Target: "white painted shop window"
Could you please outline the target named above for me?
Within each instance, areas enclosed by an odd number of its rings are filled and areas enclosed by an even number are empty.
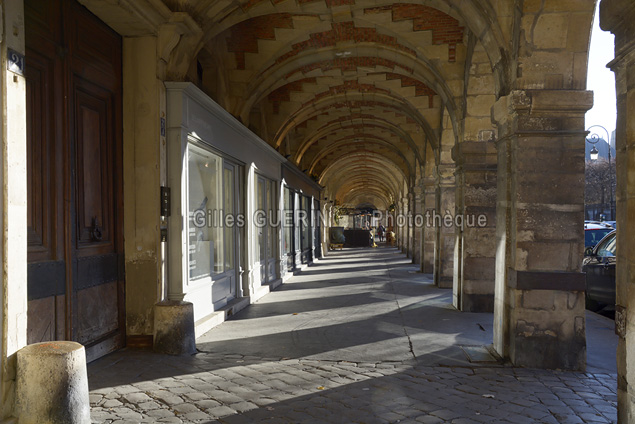
[[[223,205],[222,188],[223,170],[222,159],[218,156],[197,146],[189,144],[188,149],[187,193],[188,199],[188,227],[189,279],[193,280],[224,272],[223,228],[219,225],[214,225],[213,217],[222,210]]]

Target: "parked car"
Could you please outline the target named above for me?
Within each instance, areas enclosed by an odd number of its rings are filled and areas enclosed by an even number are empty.
[[[595,247],[600,240],[609,233],[615,229],[607,224],[586,222],[584,223],[585,230],[585,249]]]
[[[615,277],[616,263],[616,230],[613,230],[598,242],[594,248],[587,248],[585,251],[585,257],[582,264],[582,271],[586,273],[586,308],[593,311],[597,311],[608,305],[615,305],[616,293]]]
[[[596,224],[602,226],[608,227],[612,227],[615,225],[611,224],[615,222],[616,221],[606,221],[588,220],[584,220],[585,224]]]

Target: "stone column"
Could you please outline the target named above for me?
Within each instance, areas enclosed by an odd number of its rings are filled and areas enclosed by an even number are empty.
[[[432,221],[432,216],[436,209],[436,179],[430,176],[425,178],[423,182],[424,212],[425,221],[423,239],[423,262],[421,270],[424,273],[432,274],[434,271],[435,251],[436,231],[434,224]]]
[[[415,231],[414,224],[415,202],[415,196],[412,188],[409,188],[408,199],[408,225],[407,242],[407,246],[406,251],[407,257],[412,259],[414,264],[414,237]]]
[[[635,216],[635,157],[632,152],[635,148],[635,129],[633,125],[635,114],[635,46],[632,41],[635,36],[635,3],[630,0],[603,0],[600,6],[600,23],[603,30],[610,30],[615,36],[615,60],[609,64],[616,78],[617,112],[616,139],[617,187],[616,206],[617,224],[620,229],[617,234],[616,305],[615,323],[618,336],[617,362],[618,382],[618,422],[623,423],[631,422],[635,416],[635,371],[633,367],[635,363],[635,323],[627,311],[632,309],[631,300],[635,285],[633,277],[635,266],[635,226],[629,224],[629,217]]]
[[[27,189],[26,112],[26,82],[24,77],[6,68],[8,49],[25,55],[24,36],[24,19],[23,0],[6,0],[0,3],[0,48],[3,65],[0,69],[0,85],[2,126],[0,126],[0,179],[2,183],[2,200],[0,204],[0,225],[3,229],[0,233],[0,253],[3,265],[0,271],[0,277],[2,281],[1,294],[3,305],[1,309],[2,323],[0,330],[2,356],[0,360],[0,393],[2,397],[0,404],[0,420],[12,416],[15,393],[16,363],[16,352],[27,344],[27,210],[26,193]]]
[[[407,197],[401,198],[400,207],[400,215],[406,219],[399,219],[398,221],[400,225],[399,227],[400,233],[399,243],[399,247],[402,253],[407,253],[408,233],[408,202]]]
[[[441,288],[452,288],[453,280],[454,243],[455,241],[453,219],[455,208],[455,195],[454,164],[442,164],[437,167],[437,180],[436,207],[431,216],[436,234],[435,251],[434,283]],[[450,218],[449,222],[447,219],[448,215]]]
[[[592,106],[592,92],[569,90],[517,90],[497,101],[493,108],[493,119],[499,127],[496,224],[497,244],[494,318],[494,348],[516,366],[584,370],[586,363],[584,276],[580,271],[583,256],[584,186],[584,114]]]
[[[422,248],[423,244],[422,242],[425,230],[425,221],[420,219],[424,213],[424,193],[423,180],[420,180],[413,189],[414,196],[413,197],[414,204],[413,213],[414,230],[413,239],[413,263],[422,263]]]
[[[465,141],[455,146],[453,153],[456,164],[456,214],[461,217],[455,228],[455,248],[453,294],[453,304],[458,310],[473,312],[494,312],[494,295],[496,236],[495,230],[496,204],[496,149],[493,141]]]
[[[157,37],[143,37],[123,38],[123,82],[124,86],[123,111],[124,138],[123,147],[124,209],[124,239],[126,286],[126,333],[129,344],[151,346],[153,330],[153,306],[167,295],[167,290],[163,284],[162,262],[169,263],[168,257],[163,257],[160,228],[166,229],[169,238],[175,236],[167,228],[168,218],[160,218],[160,187],[166,185],[166,158],[162,150],[166,144],[166,133],[161,133],[156,117],[165,118],[165,87],[157,76],[157,66],[140,66],[140,64],[157,64]]]
[[[395,234],[395,239],[394,246],[399,250],[400,250],[402,235],[402,230],[400,225],[399,218],[402,212],[399,201],[395,201],[395,208],[393,212],[393,219],[392,223],[393,227],[393,230]]]

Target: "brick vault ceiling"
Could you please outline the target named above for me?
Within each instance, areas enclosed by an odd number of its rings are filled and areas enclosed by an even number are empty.
[[[427,149],[436,149],[444,115],[450,113],[461,86],[464,73],[468,31],[459,14],[442,0],[397,3],[373,0],[217,0],[199,1],[165,0],[165,4],[173,11],[187,11],[205,31],[205,42],[198,61],[203,75],[212,67],[215,84],[202,84],[212,97],[308,174],[315,176],[342,205],[365,201],[387,207],[403,190],[404,182],[409,185],[420,175]]]

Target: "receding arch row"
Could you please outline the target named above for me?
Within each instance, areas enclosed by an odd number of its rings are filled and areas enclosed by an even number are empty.
[[[370,203],[379,209],[387,209],[391,201],[386,195],[375,190],[372,188],[356,188],[341,196],[338,200],[339,203],[345,207],[355,208],[361,203]]]
[[[389,85],[398,80],[402,83],[400,88],[407,90],[411,88],[415,89],[415,94],[414,98],[424,97],[428,97],[429,108],[433,107],[434,96],[439,95],[422,81],[417,79],[412,76],[405,73],[396,72],[392,69],[384,69],[383,66],[374,68],[372,72],[368,72],[368,66],[365,66],[365,73],[360,73],[361,76],[371,76],[376,77],[381,75],[386,78],[383,80],[379,79],[367,82],[367,85],[372,82],[371,87],[364,87],[362,83],[359,83],[359,75],[357,82],[360,87],[356,87],[351,83],[356,81],[346,80],[349,84],[348,91],[361,91],[365,93],[380,92],[393,92],[391,88],[382,88],[381,85]],[[338,87],[332,84],[332,80],[343,79],[340,77],[329,75],[316,76],[290,79],[285,79],[274,89],[265,91],[255,104],[259,104],[266,100],[274,105],[274,113],[278,113],[279,105],[284,102],[291,102],[291,93],[302,93],[304,89],[312,85],[328,87],[326,92],[315,92],[314,101],[324,96],[324,94],[334,95],[341,91],[342,86]],[[366,59],[370,60],[375,58],[361,58],[353,57],[339,60]],[[413,98],[400,95],[400,97],[404,100]],[[300,107],[306,107],[305,103]]]
[[[400,157],[401,157],[405,165],[408,166],[408,161],[404,154],[398,148],[388,141],[384,139],[371,134],[360,134],[355,135],[355,139],[361,139],[363,143],[369,143],[388,148]],[[335,141],[318,153],[310,164],[310,173],[313,174],[316,166],[319,162],[322,159],[327,155],[342,147],[355,143],[349,136]],[[413,173],[413,169],[408,169],[410,175]]]
[[[377,198],[388,199],[395,197],[393,193],[387,191],[384,187],[380,186],[378,181],[368,180],[358,181],[351,183],[345,187],[341,187],[335,195],[335,199],[342,205],[346,205],[355,206],[349,204],[348,198],[359,194],[360,193],[367,195],[373,193]]]
[[[373,187],[384,195],[387,196],[393,193],[389,188],[383,181],[380,176],[376,176],[369,172],[364,173],[366,174],[360,174],[354,178],[352,178],[348,181],[344,185],[340,186],[336,192],[336,196],[346,193],[354,189],[362,187]]]
[[[447,79],[439,68],[426,58],[413,57],[403,52],[383,46],[355,46],[355,55],[342,60],[340,62],[366,60],[370,62],[364,68],[371,66],[375,63],[376,72],[391,72],[410,77],[425,84],[439,95],[445,103],[449,103],[454,111],[454,99],[462,93],[453,93],[446,83]],[[247,97],[241,107],[235,111],[244,119],[248,118],[250,110],[272,92],[285,84],[291,83],[308,77],[301,69],[314,68],[318,69],[332,63],[337,56],[351,51],[351,47],[341,46],[335,46],[321,51],[307,50],[297,57],[279,64],[263,72],[247,86]]]
[[[389,206],[393,199],[386,199],[382,196],[376,194],[372,192],[371,193],[365,192],[356,191],[349,194],[342,199],[343,205],[352,205],[355,207],[360,204],[369,203],[375,206],[379,210],[387,210]]]
[[[343,189],[351,184],[358,182],[375,182],[377,187],[382,187],[383,193],[388,193],[393,195],[398,192],[396,186],[398,185],[396,181],[391,181],[387,179],[385,173],[379,168],[377,163],[367,163],[367,167],[361,167],[359,166],[348,169],[347,171],[349,175],[348,178],[335,177],[334,181],[331,185],[331,192],[337,196],[341,194]]]
[[[374,152],[379,156],[384,158],[384,162],[389,162],[399,167],[399,164],[395,162],[397,159],[394,155],[383,152]],[[331,160],[323,160],[316,169],[314,174],[318,175],[325,169],[330,165],[334,158],[329,159]],[[348,148],[344,150],[342,150],[341,154],[344,155],[355,153],[360,153],[360,151],[349,145]]]
[[[497,3],[497,10],[488,2],[473,3],[460,0],[409,0],[402,3],[432,7],[456,19],[474,33],[484,47],[495,76],[497,95],[503,95],[510,89],[511,79],[511,72],[507,65],[510,61],[510,55],[508,49],[508,41],[500,27],[500,23],[491,17],[502,15],[511,17],[514,13],[512,5]],[[290,13],[322,13],[330,8],[322,1],[298,4],[295,0],[280,0],[274,4],[263,0],[246,9],[232,0],[207,0],[199,3],[195,9],[197,15],[209,17],[202,25],[204,36],[201,40],[201,46],[236,24],[253,17],[266,15],[283,11]],[[376,8],[393,6],[394,2],[386,0],[382,1],[376,0],[372,6]],[[349,5],[354,15],[358,15],[363,12],[366,6]],[[507,10],[500,10],[506,6]]]
[[[366,184],[359,183],[339,192],[337,198],[336,198],[339,204],[349,207],[354,207],[360,203],[359,197],[368,198],[370,195],[376,199],[382,199],[378,202],[377,200],[371,202],[376,204],[380,203],[385,205],[386,207],[394,201],[395,197],[395,193],[387,193],[376,186],[367,182]]]
[[[297,165],[301,161],[304,155],[312,145],[330,134],[335,134],[339,131],[350,129],[350,130],[363,129],[364,131],[376,129],[386,131],[403,141],[410,149],[413,155],[414,161],[422,162],[422,158],[418,147],[412,137],[407,132],[390,122],[378,119],[372,120],[354,119],[345,123],[339,123],[328,125],[317,132],[313,134],[300,145],[294,159]],[[408,165],[411,162],[407,161]]]
[[[336,191],[345,181],[350,179],[353,172],[358,173],[372,168],[372,175],[382,175],[383,184],[389,185],[392,192],[399,192],[403,180],[410,180],[410,175],[407,175],[393,163],[387,160],[382,156],[378,154],[370,152],[363,153],[350,153],[339,158],[326,167],[319,177],[319,182],[324,185],[329,187],[330,191]]]
[[[426,136],[435,148],[440,144],[436,133],[425,118],[420,112],[409,103],[402,100],[396,97],[383,94],[373,93],[347,93],[345,94],[339,94],[326,98],[321,99],[289,116],[285,122],[280,128],[274,138],[274,147],[278,148],[285,139],[289,133],[294,127],[302,124],[312,118],[321,114],[330,109],[346,105],[359,106],[367,105],[370,107],[385,108],[393,110],[397,113],[402,114],[413,121],[422,128]]]
[[[353,190],[360,189],[369,189],[373,187],[384,196],[388,196],[394,193],[385,185],[380,177],[367,172],[347,181],[344,185],[340,186],[336,193],[336,196],[340,195],[340,196]]]
[[[381,169],[380,164],[376,162],[369,162],[362,165],[352,166],[346,169],[346,175],[343,179],[341,174],[333,177],[333,182],[329,184],[332,191],[335,195],[341,194],[342,190],[354,183],[374,182],[377,187],[382,187],[383,192],[394,194],[398,192],[399,185],[399,181],[387,178],[385,171]]]
[[[385,175],[386,180],[392,182],[397,190],[401,187],[401,181],[414,178],[414,174],[410,174],[406,173],[393,162],[385,160],[385,158],[379,154],[374,152],[356,152],[343,155],[329,164],[318,177],[318,182],[325,186],[332,187],[331,184],[338,183],[337,178],[346,178],[345,169],[352,169],[353,166],[346,162],[355,161],[359,164],[359,157],[367,161],[364,165],[372,166],[376,168],[377,172]]]
[[[409,56],[402,52],[389,49],[384,46],[373,47],[369,46],[360,46],[355,48],[356,54],[367,54],[371,57],[377,57],[388,60],[397,64],[404,63],[400,67],[413,70],[410,74],[394,70],[393,72],[410,77],[425,84],[438,95],[449,112],[454,126],[457,127],[457,118],[461,114],[457,108],[461,105],[456,99],[461,98],[462,92],[453,93],[447,82],[450,78],[445,78],[439,70],[431,63]],[[272,92],[284,84],[303,79],[307,76],[301,73],[294,77],[290,75],[291,70],[299,68],[296,62],[286,62],[278,66],[283,67],[278,73],[257,79],[247,88],[248,97],[241,107],[234,111],[244,122],[248,122],[252,108]],[[294,60],[312,63],[314,56],[323,56],[327,60],[333,59],[336,54],[348,51],[345,47],[335,47],[331,49],[319,52],[307,51]],[[417,109],[406,99],[400,98],[401,102],[409,105],[409,109]],[[311,106],[305,104],[303,109]]]

